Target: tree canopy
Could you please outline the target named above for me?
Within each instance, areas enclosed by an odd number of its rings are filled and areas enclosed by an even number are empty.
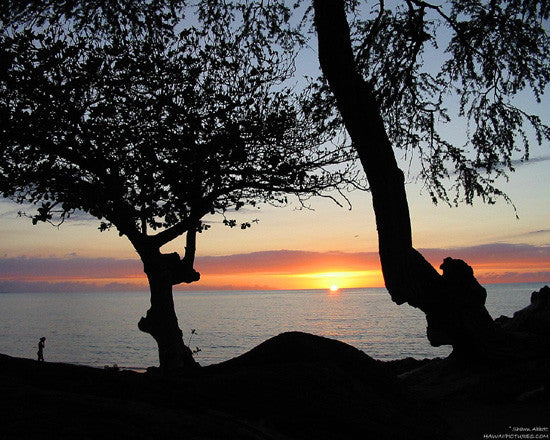
[[[283,23],[289,18],[287,8],[261,9],[258,4],[201,2],[192,7],[182,2],[111,2],[27,2],[2,10],[0,85],[1,169],[0,190],[5,197],[39,206],[33,221],[63,220],[77,209],[102,219],[102,230],[113,225],[135,243],[146,236],[160,246],[194,225],[207,213],[222,212],[262,201],[274,203],[284,202],[286,192],[303,197],[318,195],[344,184],[344,176],[351,166],[352,150],[329,145],[331,134],[313,110],[311,91],[288,81],[293,72],[294,53],[289,42],[297,37]]]
[[[515,160],[529,160],[530,146],[550,141],[550,126],[540,116],[529,112],[524,102],[539,103],[550,78],[550,37],[547,30],[550,7],[547,1],[502,0],[492,1],[477,0],[434,2],[411,0],[400,2],[362,2],[346,1],[351,41],[357,72],[370,87],[380,109],[389,138],[396,149],[403,151],[408,160],[418,160],[419,176],[426,186],[434,202],[441,200],[455,204],[461,201],[472,203],[477,196],[490,203],[500,196],[507,197],[498,187],[496,180],[514,169]],[[327,110],[336,109],[332,93],[324,84],[327,100]]]

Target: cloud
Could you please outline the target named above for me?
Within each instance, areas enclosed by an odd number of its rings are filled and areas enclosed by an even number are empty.
[[[131,278],[143,276],[142,264],[139,260],[129,259],[101,258],[90,258],[69,256],[61,258],[57,257],[46,258],[40,257],[28,257],[23,256],[12,258],[0,258],[0,279],[13,278],[33,278],[54,277],[63,278],[67,277],[76,278]]]
[[[541,264],[545,263],[550,266],[550,245],[537,246],[528,244],[498,243],[491,243],[475,246],[461,247],[446,249],[419,249],[430,262],[434,265],[441,262],[446,257],[459,258],[471,264],[485,264],[503,262],[516,263],[520,265],[537,264]]]
[[[493,272],[488,272],[478,275],[477,278],[480,283],[512,283],[533,282],[548,283],[550,280],[550,271],[540,271],[518,272],[510,272],[499,273]]]
[[[196,268],[201,274],[201,282],[178,286],[176,290],[268,290],[274,286],[284,286],[293,275],[338,272],[370,271],[374,273],[380,270],[378,252],[317,252],[294,250],[276,250],[233,255],[196,257]],[[106,291],[147,290],[147,284],[141,261],[136,259],[88,258],[70,255],[65,257],[18,257],[14,258],[0,257],[0,291],[8,292],[21,291]],[[422,253],[435,267],[439,267],[445,257],[459,258],[473,266],[476,274],[482,282],[510,282],[550,280],[550,245],[538,246],[526,244],[491,243],[483,245],[446,249],[420,249]]]
[[[19,213],[25,213],[30,216],[34,214],[36,209],[41,203],[35,204],[26,202],[20,204],[8,199],[0,197],[0,218],[16,219],[20,217]],[[86,212],[77,209],[65,222],[66,224],[77,225],[85,224],[88,225],[92,222],[100,222],[97,218]],[[54,223],[56,220],[54,217]]]
[[[526,232],[522,234],[517,235],[514,237],[533,237],[533,236],[537,237],[540,235],[550,234],[550,229],[538,229],[540,230]]]
[[[86,283],[74,281],[66,282],[31,281],[19,280],[0,280],[0,293],[75,293],[106,292],[125,292],[148,291],[149,287],[144,278],[143,283],[123,283],[119,282],[99,283]],[[184,284],[174,286],[174,291],[179,292],[196,291],[257,290],[261,291],[270,290],[274,290],[273,286],[255,284],[246,286],[231,284],[205,284],[200,283]]]
[[[535,163],[548,161],[550,160],[550,156],[548,155],[544,155],[542,156],[532,157],[527,160],[518,159],[514,160],[511,161],[512,165],[512,166],[516,167],[520,166],[529,165]]]
[[[379,257],[377,252],[346,253],[342,252],[316,252],[289,250],[276,250],[215,257],[197,257],[196,266],[199,271],[210,274],[260,273],[275,273],[282,274],[315,272],[324,271],[358,270],[379,269]]]
[[[540,230],[530,231],[523,234],[521,235],[528,236],[536,236],[550,233],[550,229],[544,229]]]
[[[141,285],[128,283],[111,282],[106,284],[98,283],[66,282],[27,281],[21,280],[0,280],[0,292],[5,293],[17,293],[21,292],[28,293],[59,293],[72,292],[77,293],[100,292],[114,292],[141,291],[149,289],[146,284]]]
[[[508,240],[512,239],[516,241],[519,239],[530,239],[534,238],[540,241],[541,240],[550,237],[550,229],[538,229],[540,230],[535,230],[523,232],[518,234],[508,235],[502,237],[503,239]]]
[[[337,271],[375,270],[380,268],[379,256],[377,252],[358,252],[354,253],[336,252],[317,252],[282,250],[278,250],[214,257],[198,257],[196,265],[200,272],[211,274],[250,273],[300,273]],[[521,265],[538,264],[547,263],[550,267],[550,246],[537,246],[526,244],[491,243],[483,245],[445,249],[439,248],[419,249],[423,254],[434,266],[439,267],[445,257],[459,258],[471,264],[486,264],[506,262]]]

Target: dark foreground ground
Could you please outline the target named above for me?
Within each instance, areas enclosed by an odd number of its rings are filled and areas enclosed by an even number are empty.
[[[423,361],[407,360],[384,363],[375,361],[359,350],[340,342],[302,333],[293,332],[280,335],[267,341],[244,355],[224,363],[203,368],[191,376],[168,379],[156,374],[106,370],[64,364],[44,363],[0,355],[0,439],[44,438],[81,439],[112,438],[153,439],[376,439],[422,439],[549,438],[550,400],[548,391],[550,364],[548,360],[526,361],[505,365],[489,365],[459,364],[452,359]]]

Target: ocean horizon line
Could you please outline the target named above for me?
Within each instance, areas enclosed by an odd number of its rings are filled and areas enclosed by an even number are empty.
[[[244,288],[193,288],[183,289],[173,288],[173,294],[188,293],[198,294],[198,293],[249,292],[313,292],[326,291],[335,294],[342,291],[365,290],[386,289],[386,286],[370,286],[366,287],[338,287],[336,291],[331,291],[331,287],[321,288],[288,289],[243,287]],[[0,294],[57,294],[61,293],[74,294],[90,294],[115,293],[119,294],[134,293],[149,293],[148,287],[144,286],[144,288],[129,289],[89,290],[64,290],[40,291],[0,291]],[[550,280],[544,281],[506,282],[494,282],[480,283],[482,286],[503,285],[539,285],[543,287],[550,284]]]

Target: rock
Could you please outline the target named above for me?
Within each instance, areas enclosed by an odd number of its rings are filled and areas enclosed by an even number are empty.
[[[474,276],[473,268],[462,260],[446,257],[440,267],[443,272],[442,277],[447,284],[453,287],[457,294],[455,301],[470,306],[484,306],[487,296],[486,290],[481,286]]]
[[[545,286],[538,291],[532,292],[530,305],[514,313],[512,318],[501,316],[494,321],[506,331],[521,332],[527,332],[543,336],[550,336],[550,287]]]
[[[548,401],[550,396],[547,387],[541,385],[541,387],[525,392],[518,397],[517,401],[544,401],[544,400]]]
[[[270,428],[291,438],[310,439],[380,439],[447,438],[447,426],[429,411],[420,407],[392,373],[385,366],[354,347],[335,340],[299,332],[290,332],[281,334],[266,341],[243,355],[218,365],[203,368],[215,385],[207,385],[207,378],[201,379],[203,389],[213,386],[217,390],[213,395],[224,412],[233,412]]]
[[[432,346],[452,345],[455,351],[469,355],[482,355],[484,341],[494,328],[494,322],[485,307],[486,291],[478,282],[474,276],[473,269],[462,260],[446,257],[440,267],[443,272],[441,277],[443,281],[440,291],[438,300],[426,305],[425,309],[427,324],[427,336]]]
[[[298,332],[290,332],[274,337],[241,356],[221,364],[201,368],[189,376],[176,377],[130,372],[116,372],[86,367],[49,363],[45,364],[0,355],[0,391],[10,404],[2,428],[1,438],[40,438],[44,437],[67,438],[185,438],[191,440],[221,439],[256,440],[334,440],[373,439],[382,440],[445,439],[450,437],[447,424],[415,400],[391,373],[387,372],[381,363],[374,360],[361,351],[339,341]]]
[[[411,357],[407,357],[407,358],[395,360],[385,361],[380,361],[386,369],[390,371],[394,374],[398,376],[412,371],[425,365],[439,358],[431,359],[427,358],[421,359],[416,359]]]

